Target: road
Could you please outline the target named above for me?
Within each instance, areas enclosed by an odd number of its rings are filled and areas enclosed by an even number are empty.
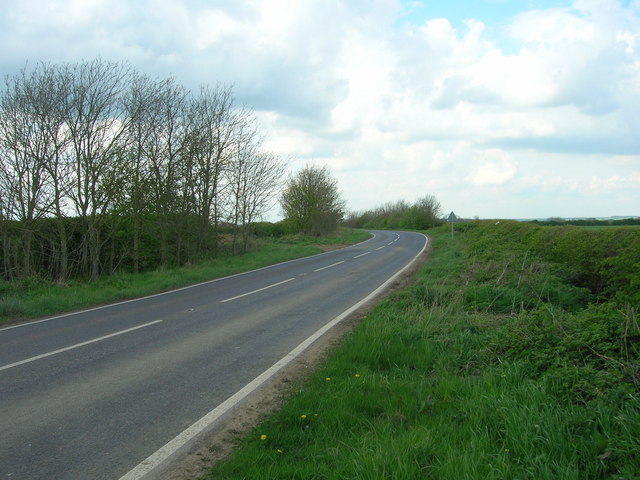
[[[354,246],[154,296],[11,327],[0,330],[0,479],[38,479],[75,480],[100,479],[141,478],[140,464],[173,439],[181,438],[196,423],[254,380],[324,326],[380,287],[383,283],[410,263],[425,248],[426,238],[416,233],[375,231],[372,239]]]

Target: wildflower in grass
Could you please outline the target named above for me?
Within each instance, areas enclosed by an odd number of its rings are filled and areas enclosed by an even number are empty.
[[[361,375],[357,373],[353,376],[355,376],[355,378],[359,378],[360,376]]]
[[[327,381],[331,381],[331,377],[326,377],[325,380]]]
[[[267,439],[267,435],[263,434],[260,436],[260,440],[263,441],[265,441]]]
[[[283,450],[279,449],[278,449],[275,451],[279,454],[283,454]]]
[[[307,418],[307,415],[304,414],[299,417],[304,420],[305,419]]]

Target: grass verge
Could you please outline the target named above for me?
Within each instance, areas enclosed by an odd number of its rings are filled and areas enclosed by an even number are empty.
[[[323,366],[297,387],[287,404],[257,426],[229,459],[214,466],[208,477],[212,479],[526,479],[640,479],[640,395],[638,389],[638,323],[633,309],[584,304],[584,312],[567,311],[552,297],[521,311],[505,313],[497,301],[478,303],[466,293],[468,287],[506,282],[508,268],[496,260],[496,252],[492,250],[492,264],[482,260],[477,252],[467,252],[463,239],[451,239],[447,228],[432,231],[433,250],[429,261],[418,273],[414,284],[396,293],[373,309]],[[514,280],[520,283],[526,272],[531,292],[559,279],[537,260],[534,268],[508,251],[508,265],[523,266]]]
[[[247,254],[222,257],[198,264],[185,267],[147,272],[139,274],[118,274],[92,282],[75,280],[62,285],[37,278],[29,278],[13,282],[0,282],[0,325],[13,321],[35,318],[148,295],[263,267],[281,262],[319,253],[334,245],[357,243],[369,238],[369,234],[363,231],[342,228],[334,235],[324,237],[286,236],[274,239],[261,239],[256,247]]]

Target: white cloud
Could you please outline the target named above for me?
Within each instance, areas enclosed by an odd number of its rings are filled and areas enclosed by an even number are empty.
[[[640,9],[637,2],[624,9],[617,0],[566,0],[561,8],[524,11],[512,18],[505,29],[489,17],[466,20],[459,29],[448,18],[427,18],[418,24],[396,23],[406,6],[429,8],[426,1],[401,4],[399,0],[221,0],[216,2],[171,0],[131,2],[125,0],[35,1],[9,3],[0,22],[0,73],[13,73],[28,60],[68,61],[98,56],[128,60],[141,70],[162,75],[173,74],[190,87],[220,81],[233,83],[238,102],[253,106],[264,128],[267,147],[292,160],[292,169],[311,161],[332,166],[351,207],[360,209],[403,198],[414,199],[431,192],[443,201],[475,209],[467,215],[535,217],[537,209],[553,214],[554,197],[575,215],[588,215],[609,197],[617,200],[621,209],[632,210],[640,204],[640,193],[634,190],[640,170],[640,122]],[[510,42],[508,48],[500,42],[506,36]]]
[[[588,19],[574,14],[570,8],[557,9],[535,10],[521,13],[515,17],[508,28],[508,32],[517,40],[525,44],[532,44],[553,46],[564,45],[577,42],[588,42],[594,39],[595,27]]]
[[[478,186],[496,186],[503,185],[511,180],[515,175],[517,171],[516,165],[509,155],[502,151],[498,150],[488,150],[480,155],[479,159],[475,161],[476,165],[472,174],[468,177],[468,181],[473,185]]]
[[[605,178],[594,176],[592,177],[587,189],[592,193],[607,193],[612,191],[625,190],[635,190],[640,189],[640,171],[632,173],[630,176],[623,177],[619,175],[615,175]]]

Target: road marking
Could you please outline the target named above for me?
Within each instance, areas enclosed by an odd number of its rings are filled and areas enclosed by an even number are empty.
[[[340,261],[330,265],[316,269],[315,268],[314,272],[318,272],[344,263],[344,261]]]
[[[220,303],[225,303],[231,301],[250,295],[266,290],[291,281],[295,280],[295,278],[289,278],[289,279],[270,285],[253,291],[249,292],[233,297],[223,300],[220,301]]]
[[[120,335],[127,333],[149,326],[162,322],[164,320],[156,320],[148,323],[117,332],[97,338],[60,349],[33,357],[17,362],[3,366],[0,366],[0,371],[4,370],[41,359],[77,348],[108,339]]]
[[[301,261],[309,258],[329,255],[335,251],[329,251],[306,257],[285,261],[264,267],[203,282],[155,294],[131,299],[74,312],[66,313],[52,317],[0,328],[0,332],[7,330],[29,327],[42,323],[72,317],[84,313],[110,308],[116,306],[167,295],[186,290],[223,281],[230,278],[248,275],[257,271],[268,270],[282,265]],[[345,250],[349,248],[369,242],[377,237],[376,233],[368,232],[373,236],[366,240],[350,246],[344,247],[338,250]]]
[[[392,245],[395,241],[396,240],[393,241],[388,243],[387,245]]]
[[[386,247],[386,245],[384,245],[375,249],[377,251],[382,249]]]
[[[372,252],[369,251],[358,255],[352,258],[356,259],[369,254]]]
[[[159,473],[170,464],[172,458],[185,451],[185,447],[202,434],[212,428],[215,422],[223,415],[231,410],[238,404],[279,371],[289,364],[312,344],[329,330],[339,323],[387,288],[397,278],[414,263],[425,250],[428,243],[427,237],[425,235],[425,243],[421,251],[400,270],[380,286],[360,301],[330,321],[314,333],[284,357],[233,395],[212,410],[143,461],[118,480],[143,480],[149,473],[154,472],[153,478],[159,478],[155,473]],[[158,472],[153,471],[160,468]]]

